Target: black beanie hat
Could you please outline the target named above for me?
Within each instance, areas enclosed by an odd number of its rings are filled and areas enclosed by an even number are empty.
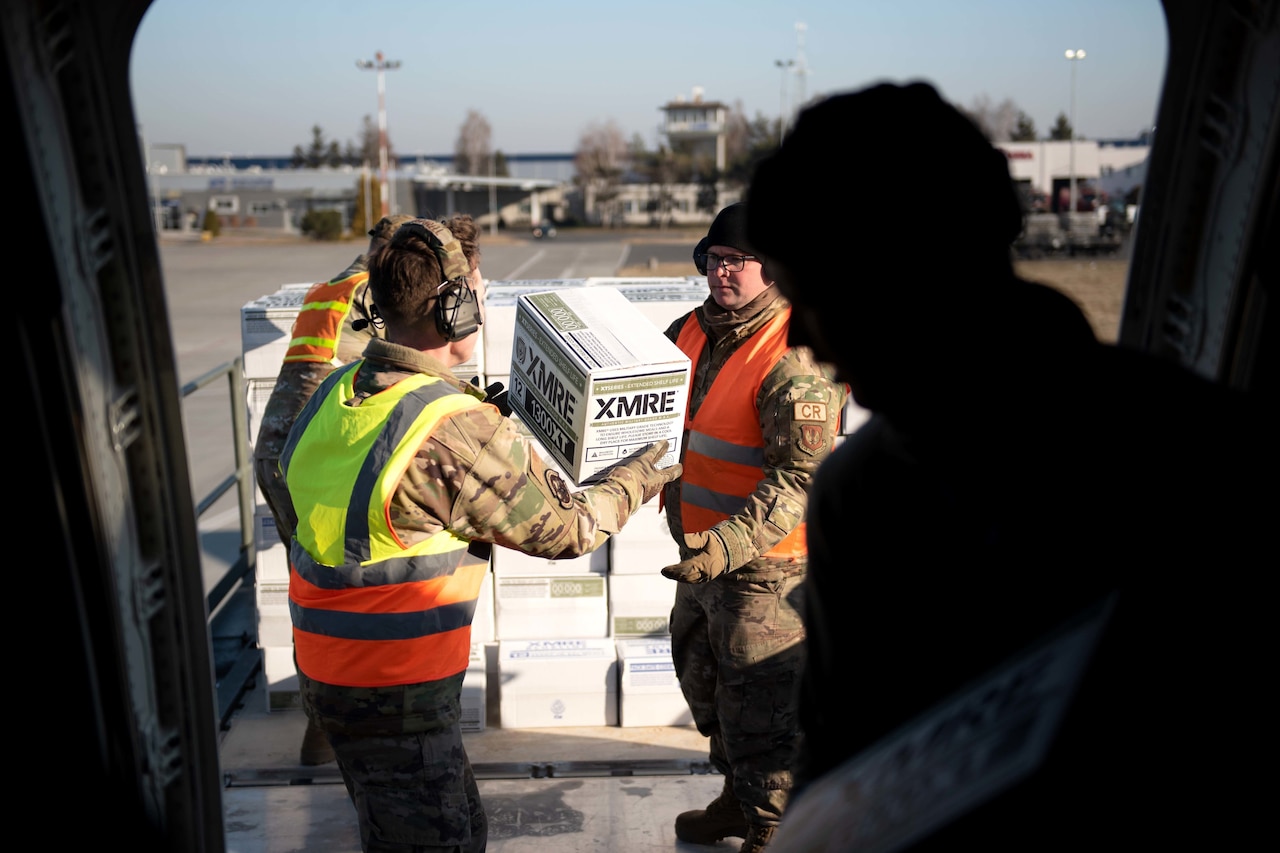
[[[747,212],[745,203],[739,202],[723,208],[717,215],[708,231],[706,246],[719,245],[733,248],[747,254],[756,254],[747,235]]]
[[[739,202],[724,208],[718,213],[711,226],[706,237],[702,238],[695,247],[693,253],[695,265],[700,273],[706,274],[706,270],[699,257],[707,252],[710,246],[715,245],[727,246],[748,254],[756,254],[747,238],[746,204]]]

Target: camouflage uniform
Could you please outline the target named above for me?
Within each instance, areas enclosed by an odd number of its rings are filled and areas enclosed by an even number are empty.
[[[331,281],[337,281],[355,276],[361,277],[352,294],[350,308],[337,341],[336,364],[316,362],[287,362],[283,364],[264,410],[254,445],[254,464],[257,483],[267,505],[275,519],[277,530],[284,544],[288,546],[297,522],[279,466],[280,455],[289,431],[302,409],[324,379],[340,364],[345,364],[359,357],[365,346],[376,334],[373,326],[369,325],[367,255],[360,255],[341,273]],[[363,328],[358,331],[351,326],[357,321],[362,321]]]
[[[406,549],[446,527],[472,543],[472,554],[490,543],[549,558],[571,558],[594,551],[616,533],[644,500],[644,486],[636,472],[621,466],[595,486],[572,493],[560,473],[546,464],[513,422],[488,405],[467,408],[444,420],[424,442],[398,484],[390,506],[390,525]],[[488,828],[458,727],[462,674],[428,682],[389,687],[363,688],[326,684],[298,673],[306,713],[330,737],[359,818],[365,851],[402,851],[434,847],[483,850]],[[369,343],[354,383],[355,401],[368,398],[417,373],[440,377],[464,393],[483,398],[485,392],[455,377],[441,362],[419,351],[377,338]]]
[[[748,824],[776,826],[784,810],[792,783],[792,765],[799,739],[795,691],[803,658],[804,632],[800,612],[807,561],[760,556],[775,546],[802,521],[810,478],[832,449],[846,392],[827,367],[817,364],[808,348],[790,348],[769,373],[756,400],[765,444],[765,476],[743,509],[715,528],[725,540],[731,569],[705,583],[678,583],[671,618],[672,649],[677,675],[699,731],[710,738],[710,759],[742,805]],[[726,312],[710,298],[694,313],[707,336],[709,349],[700,356],[690,390],[690,411],[695,414],[731,353],[788,306],[786,300],[771,287],[742,309]],[[817,442],[793,420],[794,404],[801,400],[827,403],[828,419]],[[663,496],[671,532],[685,559],[692,555],[684,545],[679,480],[667,486]],[[688,315],[675,321],[664,334],[675,342]]]

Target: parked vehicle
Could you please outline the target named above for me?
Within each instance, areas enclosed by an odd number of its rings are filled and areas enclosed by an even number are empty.
[[[1034,212],[1027,214],[1023,232],[1014,244],[1015,251],[1023,258],[1041,258],[1054,255],[1111,254],[1120,250],[1131,230],[1122,216],[1108,209],[1097,211],[1066,213]]]
[[[546,238],[553,238],[557,236],[557,230],[555,224],[549,220],[543,220],[533,226],[532,233],[534,237],[539,239]]]

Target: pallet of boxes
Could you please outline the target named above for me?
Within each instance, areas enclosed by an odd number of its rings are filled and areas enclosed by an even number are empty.
[[[287,549],[280,540],[273,517],[255,483],[254,532],[255,562],[254,578],[257,619],[257,642],[261,651],[268,710],[299,709],[297,675],[293,657],[292,624],[288,604],[289,563]],[[245,379],[249,443],[256,441],[263,414],[293,335],[293,325],[312,283],[287,284],[242,306],[241,312],[242,366]],[[470,730],[482,730],[485,720],[485,657],[482,645],[473,644],[471,663],[463,688],[463,725]],[[482,590],[473,628],[476,637],[492,637],[492,586],[490,574]],[[462,378],[482,377],[482,347],[477,344],[475,360],[455,367],[455,373]]]
[[[492,724],[503,728],[691,725],[692,719],[675,677],[668,626],[676,586],[659,571],[680,558],[655,500],[643,506],[603,548],[577,559],[547,560],[496,547],[473,621],[471,661],[463,685],[463,732],[477,732]],[[661,334],[671,322],[703,301],[709,293],[702,278],[489,281],[483,325],[474,363],[455,367],[456,375],[488,385],[498,381],[510,390],[514,415],[548,460],[579,488],[629,453],[663,437],[670,442],[670,463],[678,459],[688,387],[688,359]],[[258,628],[269,707],[273,710],[298,707],[288,608],[288,560],[269,511],[258,494],[255,525]],[[308,284],[291,284],[243,306],[242,331],[250,437],[254,441]]]
[[[668,627],[676,586],[659,571],[680,557],[654,500],[642,507],[604,547],[576,559],[548,560],[496,548],[493,557],[498,718],[502,728],[689,725],[693,722],[675,675]],[[583,488],[627,455],[661,438],[669,441],[668,465],[678,460],[688,389],[689,359],[661,334],[669,323],[706,299],[706,286],[698,280],[579,280],[494,283],[486,297],[486,365],[510,365],[508,374],[490,373],[485,380],[507,386],[515,417],[569,482]]]

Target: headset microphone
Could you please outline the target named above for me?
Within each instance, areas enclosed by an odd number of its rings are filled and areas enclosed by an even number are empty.
[[[351,325],[352,331],[360,331],[372,325],[376,329],[380,329],[384,327],[385,323],[378,313],[375,305],[369,303],[367,306],[368,317],[363,317],[352,321]]]

